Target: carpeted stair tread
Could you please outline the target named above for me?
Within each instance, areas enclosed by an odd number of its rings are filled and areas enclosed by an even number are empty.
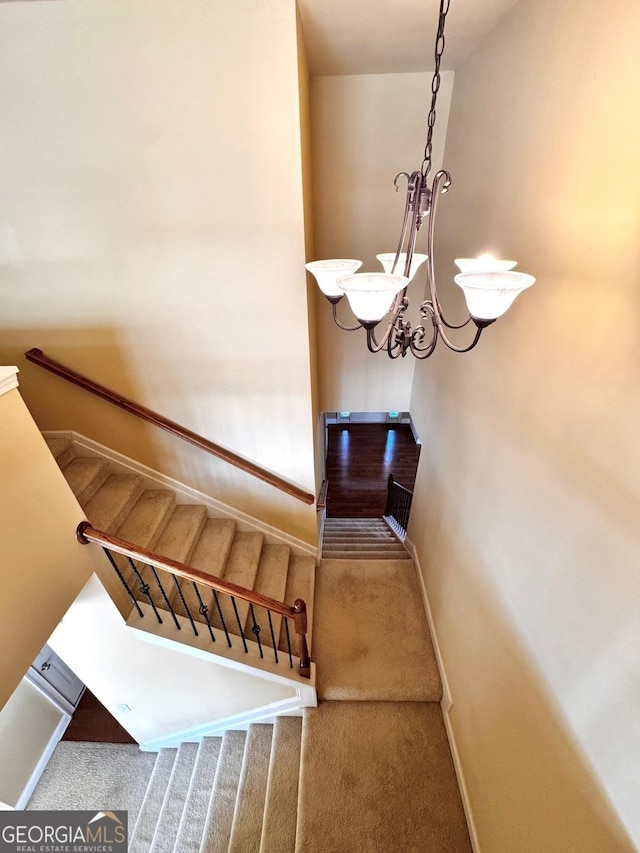
[[[368,539],[367,540],[340,542],[335,543],[331,542],[325,543],[324,550],[344,550],[348,551],[371,550],[375,549],[384,552],[406,552],[404,547],[399,541],[374,541]]]
[[[104,459],[89,457],[76,457],[63,467],[62,472],[80,505],[84,506],[97,491],[109,476],[110,470],[108,462]]]
[[[285,600],[287,578],[290,556],[290,546],[274,544],[267,544],[262,547],[253,591],[280,601]],[[260,634],[261,642],[273,648],[273,643],[266,609],[254,605],[256,620],[262,629]],[[271,623],[273,627],[273,634],[277,641],[280,633],[282,617],[278,613],[271,612]],[[245,625],[245,635],[251,637],[252,621],[248,615]]]
[[[205,505],[193,504],[175,505],[154,547],[155,551],[162,555],[186,564],[190,565],[193,550],[207,520],[207,511]]]
[[[162,530],[175,504],[175,494],[167,490],[144,490],[125,519],[118,528],[116,534],[120,538],[145,549],[154,549],[157,538]],[[139,591],[139,583],[126,557],[114,553],[115,560],[137,598],[143,601],[148,600]],[[149,570],[138,562],[138,567],[147,582],[152,583]]]
[[[251,590],[254,584],[258,569],[264,538],[263,534],[251,532],[238,532],[235,536],[223,571],[222,579]],[[245,625],[249,611],[249,602],[239,598],[235,599],[238,615],[237,619],[231,597],[224,594],[219,594],[219,602],[228,631],[234,634],[239,634],[238,617],[240,626]],[[216,608],[211,614],[211,623],[213,627],[222,630],[222,622]],[[253,639],[253,634],[246,634],[249,638]]]
[[[173,853],[178,830],[193,771],[199,744],[193,743],[182,743],[178,749],[168,785],[161,808],[149,853]]]
[[[274,723],[273,736],[260,849],[259,853],[294,853],[295,849],[301,745],[302,717],[278,717]]]
[[[261,840],[263,819],[272,743],[273,725],[251,724],[248,730],[241,774],[239,782],[228,853],[259,853]]]
[[[149,853],[156,827],[170,779],[177,752],[177,749],[161,749],[157,756],[136,824],[130,838],[129,853]]]
[[[213,577],[221,578],[233,543],[236,525],[235,521],[227,519],[208,518],[204,525],[191,555],[190,563],[192,567],[204,572]],[[191,583],[187,581],[180,581],[180,587],[181,593],[194,620],[204,621],[204,617],[198,612],[200,606],[197,595]],[[183,616],[187,615],[185,606],[177,589],[170,599],[174,608]]]
[[[331,550],[325,554],[323,551],[323,557],[334,560],[345,560],[368,561],[387,560],[396,561],[400,559],[411,562],[409,555],[406,550],[400,551],[386,551],[376,548],[369,550]]]
[[[363,532],[359,531],[355,532],[331,533],[325,533],[324,538],[324,542],[346,542],[369,541],[382,542],[386,541],[397,542],[398,540],[390,530],[386,532],[381,531]]]
[[[322,559],[317,574],[316,588],[314,658],[317,663],[317,688],[320,699],[439,702],[442,694],[441,682],[424,610],[414,564],[411,560],[379,560],[357,563],[351,560]]]
[[[471,847],[440,707],[436,703],[386,702],[325,702],[315,709],[307,709],[304,718],[296,853],[379,853],[389,851],[408,853],[471,853]]]
[[[229,842],[233,821],[239,781],[243,763],[246,735],[244,731],[226,731],[223,737],[211,798],[200,847],[200,853],[228,853]]]
[[[201,842],[215,776],[222,741],[222,737],[204,738],[199,745],[195,763],[176,838],[175,853],[197,853]]]
[[[87,520],[97,529],[109,533],[115,533],[139,498],[143,491],[142,478],[136,475],[110,474],[105,481],[90,499],[83,506]]]
[[[233,519],[221,518],[208,518],[198,539],[191,558],[191,565],[196,568],[214,577],[222,577],[227,559],[232,546],[236,529],[236,523]]]
[[[307,641],[309,651],[313,660],[312,642],[314,615],[315,583],[316,571],[316,562],[314,557],[291,555],[289,565],[284,602],[292,606],[299,597],[306,602],[308,622]],[[293,656],[298,656],[299,652],[297,640],[292,619],[288,619]],[[287,647],[285,623],[283,618],[278,647],[280,651],[287,652]]]
[[[44,437],[49,449],[61,469],[70,462],[74,455],[73,449],[74,445],[72,439],[59,437]]]

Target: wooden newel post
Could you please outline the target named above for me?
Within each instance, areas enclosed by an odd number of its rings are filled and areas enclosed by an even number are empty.
[[[306,603],[301,599],[296,599],[294,606],[294,618],[295,630],[299,640],[299,671],[300,675],[306,678],[310,678],[310,667],[311,663],[306,639],[307,625],[307,618]]]

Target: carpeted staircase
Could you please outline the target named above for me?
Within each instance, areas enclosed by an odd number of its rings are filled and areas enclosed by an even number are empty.
[[[131,834],[130,853],[195,853],[200,850],[236,853],[274,853],[294,851],[296,826],[302,718],[282,717],[274,725],[252,724],[247,731],[229,731],[221,738],[206,738],[199,744],[185,743],[177,749],[161,750],[157,757],[139,813]]]
[[[307,605],[310,644],[312,635],[315,562],[314,557],[292,554],[288,545],[266,543],[263,533],[239,529],[233,518],[209,518],[206,506],[195,504],[177,504],[174,491],[146,488],[140,475],[116,472],[104,458],[83,456],[70,439],[47,438],[47,443],[89,521],[95,528],[243,587],[292,605],[297,598],[303,598]],[[186,616],[185,602],[195,620],[204,621],[192,583],[181,581],[179,590],[168,587],[170,604],[179,615]],[[147,601],[140,591],[132,569],[125,558],[115,557],[121,571],[139,601]],[[248,602],[237,600],[237,607],[245,635],[251,637]],[[273,613],[274,633],[281,651],[286,651],[287,645],[281,617]],[[235,615],[230,612],[231,602],[223,598],[221,604],[226,623],[234,634]],[[212,611],[210,618],[213,627],[222,628],[218,615]],[[272,645],[268,631],[262,635],[263,644]]]
[[[327,518],[325,522],[322,550],[322,557],[329,559],[371,560],[391,559],[389,560],[410,559],[407,550],[381,518],[362,519],[350,518]]]
[[[470,853],[471,846],[440,705],[442,688],[413,562],[384,525],[334,519],[338,540],[352,539],[356,546],[327,551],[317,570],[314,645],[320,707],[304,709],[303,718],[279,717],[274,725],[255,724],[245,731],[227,731],[223,738],[206,738],[199,744],[183,744],[178,750],[160,750],[152,768],[141,762],[144,781],[122,778],[120,789],[100,787],[101,777],[118,776],[119,751],[110,773],[97,774],[96,782],[78,792],[77,769],[82,762],[70,750],[103,747],[105,764],[110,745],[60,743],[32,798],[28,808],[65,808],[70,799],[76,808],[99,809],[130,808],[134,820],[131,853],[397,853]],[[75,481],[75,467],[70,460],[64,469],[71,483]],[[66,774],[59,766],[66,761],[71,769]],[[295,593],[313,601],[308,591]]]

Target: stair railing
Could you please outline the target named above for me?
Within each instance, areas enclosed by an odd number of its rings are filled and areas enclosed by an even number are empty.
[[[95,529],[86,521],[77,526],[76,537],[82,545],[93,543],[101,546],[132,602],[140,618],[151,611],[160,625],[168,617],[179,631],[189,625],[195,637],[199,636],[199,629],[208,634],[212,643],[225,642],[228,648],[234,648],[234,642],[240,642],[245,654],[249,653],[245,628],[239,615],[238,600],[247,602],[249,606],[245,624],[249,624],[261,659],[268,653],[273,653],[275,664],[280,664],[279,643],[273,623],[273,613],[282,616],[286,643],[286,657],[290,670],[295,667],[288,619],[293,620],[294,630],[298,637],[298,675],[310,679],[311,664],[307,641],[307,614],[305,600],[297,599],[293,606],[224,580]],[[260,638],[267,626],[269,631],[266,641]],[[131,586],[124,574],[132,574],[134,581]],[[115,554],[125,557],[124,565],[116,559]]]
[[[263,481],[309,505],[314,504],[315,498],[313,494],[227,449],[203,437],[181,425],[91,380],[45,355],[40,349],[34,348],[25,353],[27,360],[82,388],[132,414],[168,432],[219,458],[254,477]]]
[[[384,513],[384,517],[391,525],[396,533],[403,539],[406,535],[413,494],[411,491],[395,481],[393,474],[390,474],[387,482],[387,495]]]

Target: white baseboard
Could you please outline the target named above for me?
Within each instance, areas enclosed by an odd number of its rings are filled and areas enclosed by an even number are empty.
[[[205,505],[211,517],[219,517],[232,518],[237,522],[239,530],[262,532],[268,544],[284,544],[289,546],[293,554],[318,558],[318,548],[271,526],[241,511],[184,484],[74,431],[45,431],[42,435],[52,438],[66,438],[72,440],[75,446],[83,451],[79,455],[105,458],[115,470],[127,474],[135,474],[142,477],[145,488],[156,489],[168,489],[174,491],[178,497],[180,503]]]
[[[424,607],[429,626],[432,641],[443,688],[441,706],[448,740],[460,791],[471,842],[474,853],[481,853],[479,841],[473,817],[472,809],[450,715],[453,706],[453,702],[447,677],[444,662],[439,643],[435,624],[417,551],[414,544],[409,538],[405,537],[404,544],[413,560],[416,570]]]
[[[300,715],[306,706],[299,696],[266,705],[262,707],[177,732],[167,736],[139,745],[142,751],[157,751],[163,748],[177,747],[183,742],[199,742],[205,737],[219,736],[228,730],[246,730],[252,723],[273,723],[276,717]]]

